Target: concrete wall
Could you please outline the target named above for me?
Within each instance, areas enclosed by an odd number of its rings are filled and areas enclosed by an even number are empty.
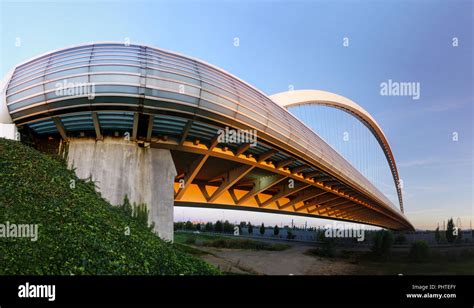
[[[146,203],[150,211],[149,219],[155,223],[155,232],[163,239],[173,241],[174,179],[177,173],[169,150],[138,147],[136,143],[119,138],[105,138],[102,142],[91,139],[70,139],[68,151],[68,166],[76,168],[76,173],[79,178],[85,179],[91,176],[96,183],[103,197],[114,205],[122,204],[126,194],[131,202]]]

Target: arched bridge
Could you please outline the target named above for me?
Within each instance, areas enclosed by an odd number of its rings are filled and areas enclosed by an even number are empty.
[[[283,106],[308,103],[327,103],[351,113],[373,131],[386,155],[396,185],[399,180],[394,158],[385,136],[373,118],[359,106],[346,99],[326,92],[316,91],[288,92],[269,97],[240,79],[220,69],[196,59],[152,47],[114,43],[96,43],[71,47],[51,52],[18,65],[7,78],[2,95],[0,107],[0,122],[11,122],[36,138],[60,138],[66,141],[85,139],[105,140],[127,136],[127,140],[145,148],[170,150],[177,173],[174,185],[174,202],[176,206],[191,206],[258,211],[332,219],[363,223],[397,230],[414,229],[406,217],[365,177],[343,157]],[[401,190],[397,186],[399,200],[402,207]]]

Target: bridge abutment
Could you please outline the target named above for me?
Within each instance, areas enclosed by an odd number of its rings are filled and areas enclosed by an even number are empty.
[[[154,231],[163,239],[173,241],[174,180],[177,174],[171,154],[169,150],[140,147],[137,143],[119,138],[107,137],[103,140],[76,138],[70,139],[68,143],[68,150],[67,159],[69,168],[74,168],[78,178],[85,179],[91,177],[95,182],[102,196],[113,205],[119,205],[123,203],[126,194],[131,203],[146,203],[149,210],[149,221],[155,224]]]

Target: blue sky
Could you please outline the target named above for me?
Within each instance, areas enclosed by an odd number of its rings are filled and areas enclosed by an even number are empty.
[[[291,84],[296,89],[319,89],[337,93],[353,100],[370,112],[383,128],[392,146],[404,184],[406,216],[419,228],[433,228],[449,217],[461,217],[464,227],[468,227],[473,215],[473,50],[473,6],[471,1],[241,1],[158,1],[46,2],[38,1],[12,2],[1,0],[0,70],[2,77],[16,64],[42,53],[65,46],[94,41],[122,41],[127,37],[133,42],[168,49],[198,58],[227,70],[268,94],[286,91]],[[290,216],[185,209],[176,211],[178,219],[225,218],[232,221],[241,219],[271,223],[290,222]],[[408,97],[380,97],[380,83],[389,80],[405,82],[420,82],[421,97],[418,101]],[[316,224],[318,220],[295,218],[296,223]],[[349,47],[343,47],[343,37],[349,38]],[[452,141],[453,132],[458,132],[459,141]],[[458,38],[458,48],[452,45],[453,36]],[[234,38],[238,38],[240,45],[234,47]],[[14,46],[19,38],[22,45]]]

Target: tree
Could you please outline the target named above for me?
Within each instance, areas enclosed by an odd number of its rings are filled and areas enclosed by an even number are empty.
[[[261,235],[263,236],[265,232],[265,227],[263,222],[260,227],[260,231],[259,229]]]
[[[438,226],[435,231],[435,239],[437,243],[439,243],[441,239],[441,236],[440,231]]]
[[[251,223],[249,221],[248,226],[248,232],[249,234],[253,234],[253,227]]]
[[[214,229],[215,232],[219,232],[222,233],[223,231],[223,226],[222,222],[218,220],[215,224]]]
[[[390,231],[384,230],[379,230],[375,235],[372,250],[373,255],[380,258],[385,259],[390,255],[392,244],[393,246],[393,235]]]
[[[453,243],[455,238],[454,231],[454,223],[452,218],[448,220],[447,224],[446,235],[446,239],[449,243]]]
[[[185,229],[188,230],[194,230],[194,226],[191,221],[188,220],[185,225]]]
[[[233,231],[233,225],[227,220],[226,220],[223,225],[224,234],[225,233],[232,233]]]
[[[211,222],[207,222],[204,228],[205,232],[212,232],[214,228],[212,223]]]
[[[274,230],[274,235],[277,236],[279,235],[279,228],[276,224],[274,228],[273,232]]]
[[[198,231],[201,231],[202,227],[200,223],[199,222],[196,226],[196,230]]]

